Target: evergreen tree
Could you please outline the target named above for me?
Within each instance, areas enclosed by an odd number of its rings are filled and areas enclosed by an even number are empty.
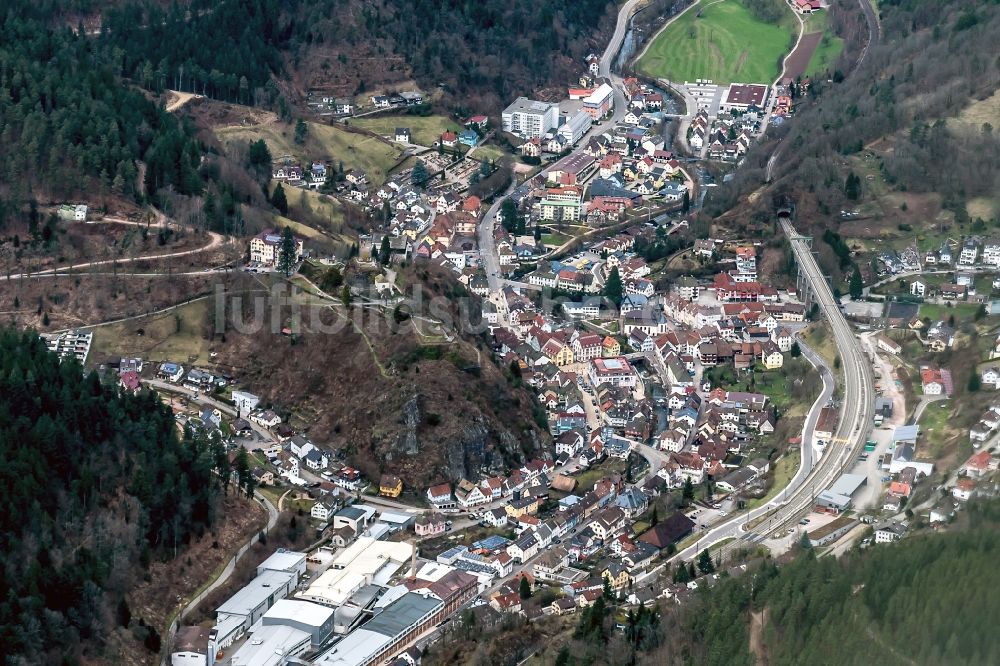
[[[801,356],[802,352],[799,344],[796,340],[792,345],[790,349],[790,354],[792,358],[797,358]]]
[[[512,198],[508,197],[503,200],[500,208],[501,224],[508,233],[514,233],[519,225],[520,216],[516,204]]]
[[[417,160],[412,170],[411,181],[414,186],[420,187],[424,187],[429,179],[429,175],[426,166],[422,160]]]
[[[278,266],[279,270],[284,273],[286,277],[290,276],[297,259],[297,244],[292,230],[288,225],[283,230],[281,244],[279,249]]]
[[[698,560],[698,569],[705,575],[713,573],[715,570],[715,566],[707,549],[705,549],[700,554]]]
[[[691,478],[686,477],[682,492],[682,503],[685,507],[693,501],[695,492]]]
[[[611,270],[604,287],[604,296],[617,307],[621,305],[624,294],[622,281],[617,266],[614,266]]]
[[[855,264],[854,270],[851,276],[849,286],[849,292],[852,300],[857,300],[863,296],[863,287],[864,289],[863,279],[859,267]]]
[[[349,307],[352,302],[352,297],[349,285],[344,284],[341,293],[341,301],[344,307]]]
[[[287,215],[288,211],[288,204],[282,183],[278,183],[273,192],[271,198],[271,204],[283,215]]]
[[[294,142],[299,145],[304,144],[308,133],[308,128],[306,122],[300,118],[296,123],[294,131]]]
[[[654,504],[650,517],[650,527],[654,527],[658,524],[659,520],[658,513],[658,507]]]
[[[849,200],[856,201],[860,199],[861,193],[861,182],[859,177],[851,171],[846,178],[844,190],[845,191],[845,195]]]
[[[387,234],[383,235],[378,254],[378,261],[383,265],[388,265],[390,260],[391,255],[390,240]]]
[[[518,590],[519,596],[522,600],[528,600],[532,595],[531,586],[525,575],[520,578],[519,586]]]
[[[967,388],[969,392],[978,392],[981,388],[981,378],[978,372],[975,367],[973,367],[967,384]]]

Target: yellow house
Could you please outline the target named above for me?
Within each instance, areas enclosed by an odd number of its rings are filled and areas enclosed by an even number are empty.
[[[379,489],[381,495],[395,498],[400,496],[403,486],[402,482],[400,478],[392,475],[384,475],[381,477]]]
[[[560,342],[559,340],[552,338],[543,345],[541,350],[556,366],[561,367],[572,364],[574,359],[574,355],[571,347]]]
[[[605,358],[621,356],[621,346],[617,339],[611,336],[606,336],[602,343],[602,354]]]
[[[538,502],[537,498],[531,497],[520,499],[509,502],[504,508],[510,518],[516,519],[524,515],[528,515],[536,513],[538,509]]]
[[[608,580],[612,588],[616,591],[620,591],[628,586],[632,579],[625,566],[619,562],[612,562],[602,573],[602,577]]]
[[[765,368],[769,370],[783,367],[783,356],[780,350],[775,343],[769,341],[764,344],[762,352],[762,361]]]

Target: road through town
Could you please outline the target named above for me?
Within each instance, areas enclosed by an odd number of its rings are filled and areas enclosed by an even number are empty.
[[[798,269],[807,281],[815,302],[832,329],[844,378],[844,396],[840,410],[840,419],[835,436],[817,462],[813,464],[810,437],[820,407],[824,405],[832,394],[833,384],[829,371],[823,371],[824,391],[814,405],[803,429],[802,458],[799,470],[783,492],[766,504],[745,514],[741,514],[707,530],[696,542],[678,553],[672,559],[690,560],[700,551],[720,542],[735,539],[753,543],[763,541],[771,531],[780,531],[794,524],[813,507],[816,494],[834,482],[864,445],[873,420],[874,382],[871,363],[846,319],[810,249],[810,239],[799,236],[788,220],[783,220],[782,225],[792,247]],[[639,583],[657,572],[656,568],[638,578]],[[810,352],[806,358],[815,363],[819,358]],[[756,521],[758,525],[748,530],[746,526]]]

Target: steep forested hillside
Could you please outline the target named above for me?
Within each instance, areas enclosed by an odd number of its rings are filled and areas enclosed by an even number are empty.
[[[996,37],[1000,32],[1000,3],[975,0],[883,0],[877,3],[881,18],[881,39],[867,53],[860,67],[840,83],[815,82],[817,97],[801,99],[801,113],[781,131],[786,133],[774,173],[777,191],[796,193],[814,199],[820,213],[829,214],[852,205],[844,174],[845,157],[859,156],[875,141],[887,140],[882,170],[887,183],[899,191],[940,193],[944,209],[953,211],[959,220],[965,215],[965,203],[976,196],[990,196],[1000,189],[1000,136],[987,121],[976,125],[956,122],[955,116],[966,107],[993,94],[1000,86],[1000,60],[997,56]],[[773,144],[750,155],[747,166],[728,187],[720,188],[709,201],[709,212],[718,213],[731,207],[740,195],[758,188],[763,179],[765,166]]]
[[[972,665],[1000,663],[1000,643],[992,626],[1000,608],[994,591],[1000,583],[1000,574],[994,560],[1000,546],[1000,506],[995,502],[969,505],[971,530],[913,538],[892,544],[878,545],[840,559],[805,554],[789,565],[777,568],[770,566],[699,593],[670,631],[676,639],[667,651],[687,663],[727,665],[760,663],[759,658],[774,666],[798,664],[865,664],[876,663]],[[751,642],[751,610],[755,637]]]
[[[202,186],[197,173],[199,150],[189,133],[172,117],[160,109],[141,92],[126,86],[116,78],[119,72],[114,63],[121,56],[104,50],[94,41],[67,28],[56,29],[52,22],[61,10],[81,3],[35,2],[31,0],[9,0],[0,10],[0,150],[4,157],[0,173],[0,223],[30,197],[61,199],[104,188],[129,197],[140,192],[138,159],[146,162],[145,181],[150,190],[169,186],[182,193],[197,193]]]
[[[275,103],[281,95],[273,77],[293,78],[304,87],[325,87],[347,95],[416,78],[427,90],[442,86],[456,95],[452,102],[468,102],[468,95],[494,103],[553,83],[564,84],[567,76],[581,68],[581,58],[601,44],[601,29],[612,27],[613,5],[606,0],[560,0],[537,3],[526,0],[461,2],[437,0],[355,2],[350,0],[321,0],[317,2],[266,0],[192,0],[162,12],[157,3],[133,1],[105,13],[103,41],[124,53],[124,73],[150,88],[172,87],[233,101]]]
[[[58,360],[33,333],[0,332],[0,553],[0,642],[7,663],[75,663],[81,655],[98,653],[110,630],[130,623],[124,596],[155,558],[169,557],[215,522],[218,484],[212,468],[227,469],[228,457],[199,438],[178,437],[172,413],[150,394],[124,395],[115,387],[103,386],[96,375],[84,376],[78,363]]]

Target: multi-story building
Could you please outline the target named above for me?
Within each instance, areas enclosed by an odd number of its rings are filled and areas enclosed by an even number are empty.
[[[975,264],[978,257],[979,249],[978,243],[974,239],[969,239],[963,244],[959,259],[959,264],[962,265],[970,266]]]
[[[583,100],[583,110],[596,120],[607,114],[614,107],[614,91],[612,87],[606,83],[602,83],[593,93]]]
[[[636,376],[628,360],[623,357],[616,358],[599,358],[593,359],[588,369],[589,378],[592,385],[597,386],[603,383],[631,388],[635,386]]]
[[[526,139],[545,136],[551,129],[558,127],[558,119],[559,113],[557,105],[539,101],[531,100],[525,97],[520,97],[502,112],[502,130]]]
[[[559,221],[576,221],[581,218],[582,206],[582,191],[577,187],[549,188],[545,197],[540,201],[541,215],[542,220]]]
[[[280,259],[283,233],[279,228],[269,231],[263,232],[252,239],[250,243],[250,261],[267,266],[277,266]],[[304,249],[304,243],[300,238],[294,238],[295,262],[299,260]]]
[[[563,124],[559,126],[558,133],[570,145],[575,145],[587,132],[590,128],[592,123],[592,116],[584,111],[578,111],[568,116]]]
[[[756,257],[756,251],[754,247],[750,246],[743,246],[736,249],[736,268],[738,274],[750,276],[751,281],[756,279],[757,272]]]

